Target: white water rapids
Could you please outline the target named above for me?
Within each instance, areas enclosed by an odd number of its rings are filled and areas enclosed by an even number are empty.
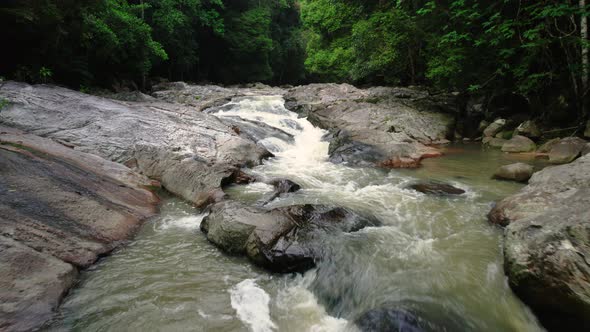
[[[277,96],[240,97],[212,113],[223,120],[231,120],[242,128],[264,122],[272,136],[261,137],[259,143],[276,155],[262,165],[246,171],[262,179],[289,179],[301,185],[302,190],[273,201],[269,207],[308,203],[340,206],[377,217],[384,224],[325,241],[326,258],[314,269],[302,275],[274,275],[253,266],[244,258],[226,256],[208,242],[198,228],[203,215],[177,198],[165,198],[160,217],[145,226],[130,245],[84,273],[80,286],[66,298],[60,318],[49,330],[110,331],[126,330],[159,331],[355,331],[355,320],[369,310],[402,305],[466,331],[539,331],[540,327],[530,312],[512,293],[505,280],[502,264],[500,231],[487,223],[485,216],[492,202],[518,189],[520,185],[490,180],[488,174],[502,162],[503,155],[474,149],[427,161],[422,169],[411,171],[388,171],[371,168],[354,168],[328,162],[328,143],[321,140],[326,132],[286,109],[282,98]],[[466,190],[467,194],[453,198],[429,196],[407,189],[407,185],[419,179],[434,179],[447,182]],[[227,189],[230,198],[254,203],[273,188],[262,181],[244,186],[234,186]]]

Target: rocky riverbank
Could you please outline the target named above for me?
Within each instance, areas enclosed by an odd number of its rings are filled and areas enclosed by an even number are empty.
[[[418,168],[422,159],[443,155],[437,146],[462,138],[458,131],[465,131],[465,122],[459,119],[466,111],[457,94],[432,94],[418,88],[378,88],[360,89],[344,84],[316,84],[282,89],[259,85],[244,87],[193,86],[180,82],[157,85],[151,95],[127,93],[102,98],[54,86],[6,82],[0,86],[0,97],[6,104],[0,111],[0,251],[0,274],[2,280],[0,329],[19,331],[42,326],[76,279],[76,274],[127,240],[142,221],[156,213],[157,198],[150,190],[160,186],[200,208],[208,207],[211,212],[201,226],[210,241],[228,253],[245,255],[259,265],[278,272],[302,271],[311,267],[322,254],[316,239],[379,224],[375,219],[336,206],[306,205],[266,209],[263,204],[251,207],[228,199],[222,188],[233,183],[246,183],[256,180],[241,172],[241,168],[259,165],[263,159],[273,155],[261,143],[270,136],[293,141],[293,135],[253,119],[217,115],[234,107],[229,101],[244,101],[253,96],[283,96],[287,108],[329,132],[323,139],[330,143],[329,156],[332,163],[385,168]],[[485,145],[498,147],[509,153],[532,153],[553,163],[569,163],[535,173],[524,190],[498,203],[489,215],[492,222],[506,227],[505,242],[506,272],[513,290],[541,316],[548,328],[563,317],[587,324],[590,298],[589,240],[589,145],[579,137],[544,141],[533,123],[524,121],[514,128],[501,118],[489,123],[481,123],[474,135],[479,132]],[[524,163],[500,168],[496,177],[526,182],[534,170]],[[281,194],[297,190],[294,183],[270,196],[267,202]]]

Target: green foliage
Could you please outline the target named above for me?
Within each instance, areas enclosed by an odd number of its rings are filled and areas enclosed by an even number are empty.
[[[0,98],[0,111],[4,108],[10,104],[8,100],[3,98]]]
[[[45,67],[41,67],[39,70],[39,78],[41,82],[46,83],[52,77],[53,73],[51,69]]]

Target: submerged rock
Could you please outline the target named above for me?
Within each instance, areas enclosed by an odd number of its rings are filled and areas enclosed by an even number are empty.
[[[415,167],[420,164],[420,159],[442,155],[439,150],[430,146],[434,144],[448,143],[447,137],[452,136],[454,123],[453,114],[459,114],[459,103],[455,96],[448,95],[432,96],[426,91],[417,89],[387,88],[382,87],[366,89],[359,89],[347,84],[312,84],[289,89],[285,95],[287,108],[308,118],[313,124],[334,133],[331,137],[330,155],[333,162],[346,162],[353,165],[371,164],[386,167]]]
[[[532,175],[534,171],[533,166],[523,163],[514,163],[516,164],[505,165],[500,167],[495,173],[493,177],[496,179],[510,180],[520,182],[526,182]]]
[[[489,218],[492,223],[506,226],[504,246],[505,269],[510,285],[517,295],[537,313],[540,320],[549,330],[586,331],[590,325],[590,265],[587,258],[590,254],[590,172],[590,155],[586,155],[570,164],[547,168],[534,174],[526,187],[516,194],[502,200],[490,212]]]
[[[410,185],[409,188],[429,195],[437,195],[441,196],[448,195],[460,195],[465,193],[465,190],[455,187],[449,184],[444,183],[435,181],[429,181],[427,182],[421,182]]]
[[[51,318],[55,309],[69,288],[73,286],[78,270],[89,266],[101,256],[110,252],[133,234],[142,221],[156,213],[157,197],[146,188],[159,186],[157,181],[152,181],[122,165],[105,160],[97,156],[78,151],[52,141],[11,128],[0,126],[0,329],[11,331],[24,331],[38,328]]]
[[[333,236],[341,232],[352,232],[368,226],[374,226],[378,224],[377,220],[362,217],[346,209],[314,205],[305,205],[284,207],[267,210],[249,206],[233,201],[225,201],[211,206],[211,213],[202,221],[201,228],[209,240],[221,249],[231,254],[246,255],[256,264],[277,272],[285,272],[304,271],[314,266],[315,259],[319,258],[322,239],[326,236]]]
[[[464,329],[463,322],[455,315],[442,308],[433,308],[433,305],[425,304],[421,304],[387,303],[378,308],[367,311],[358,317],[355,321],[355,325],[363,332],[384,332],[395,331],[406,332],[449,331],[460,331]]]
[[[587,142],[585,140],[575,137],[567,137],[569,138],[564,138],[552,146],[549,152],[549,162],[556,164],[562,164],[571,162],[579,156],[584,148]]]
[[[535,143],[530,139],[526,137],[518,135],[514,135],[510,140],[503,144],[502,151],[507,152],[517,153],[522,152],[531,152],[535,151],[536,147]]]
[[[287,179],[276,180],[271,182],[271,184],[275,188],[273,192],[268,195],[265,195],[262,200],[262,204],[260,205],[265,205],[284,194],[291,193],[298,191],[301,189],[300,185],[291,181]]]
[[[122,102],[89,95],[55,86],[41,85],[32,86],[24,83],[6,82],[0,88],[0,96],[11,103],[0,112],[1,123],[61,142],[77,150],[95,154],[109,160],[124,163],[136,169],[147,176],[158,179],[167,190],[199,206],[205,205],[213,201],[219,196],[222,181],[243,165],[256,164],[269,153],[250,140],[241,137],[212,115],[201,113],[183,105],[160,102]]]

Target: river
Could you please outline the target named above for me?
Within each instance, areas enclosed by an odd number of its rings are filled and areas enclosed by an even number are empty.
[[[292,141],[269,136],[259,142],[276,155],[261,165],[245,171],[262,179],[287,178],[301,185],[302,190],[269,203],[269,208],[302,203],[337,205],[377,217],[384,225],[327,239],[324,244],[326,255],[315,268],[304,274],[279,275],[269,273],[252,265],[244,258],[227,256],[210,244],[198,228],[204,214],[187,203],[164,194],[160,214],[145,224],[131,243],[82,273],[78,286],[67,296],[55,321],[47,330],[58,331],[356,331],[355,320],[370,309],[403,307],[422,313],[434,322],[431,330],[496,331],[542,331],[531,311],[517,299],[508,286],[503,270],[501,229],[487,224],[486,215],[495,201],[516,191],[523,185],[489,179],[498,166],[512,162],[517,157],[494,151],[483,151],[479,145],[457,145],[447,148],[445,157],[425,160],[419,170],[383,170],[372,168],[353,168],[328,162],[328,143],[321,140],[325,132],[285,109],[281,97],[261,96],[236,99],[216,112],[216,116],[250,122],[262,122],[292,136]],[[466,194],[455,197],[430,196],[407,189],[407,185],[422,179],[443,181],[465,190]],[[254,203],[273,188],[261,182],[225,189],[230,198]]]

